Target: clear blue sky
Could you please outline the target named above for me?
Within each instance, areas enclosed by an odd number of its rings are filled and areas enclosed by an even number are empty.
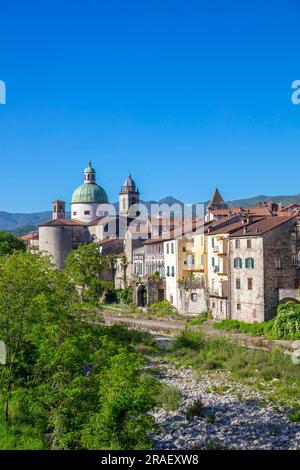
[[[137,180],[143,199],[155,199],[171,195],[187,202],[206,201],[216,185],[227,200],[263,194],[300,194],[300,106],[291,105],[291,83],[300,77],[300,0],[25,0],[2,0],[0,12],[0,78],[7,84],[7,105],[0,105],[0,161],[1,165],[0,210],[19,212],[47,210],[55,197],[70,200],[72,192],[82,181],[82,171],[88,159],[92,160],[97,172],[98,183],[105,187],[111,201],[115,201],[121,185],[129,169]]]

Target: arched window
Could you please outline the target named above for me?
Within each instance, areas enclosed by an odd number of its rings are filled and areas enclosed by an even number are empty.
[[[242,259],[240,257],[236,257],[235,259],[234,257],[234,268],[237,269],[241,269],[242,267]]]
[[[255,263],[253,258],[247,258],[245,261],[245,267],[248,269],[254,269]]]

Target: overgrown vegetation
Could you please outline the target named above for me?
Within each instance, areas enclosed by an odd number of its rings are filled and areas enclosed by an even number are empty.
[[[204,312],[202,313],[196,317],[190,320],[188,320],[187,324],[190,326],[200,326],[206,321],[212,319],[212,315],[208,312]]]
[[[165,384],[163,384],[160,390],[160,392],[157,399],[157,404],[161,405],[163,407],[167,410],[171,411],[175,411],[179,410],[183,400],[183,398],[182,394],[178,388],[173,386],[169,386]]]
[[[204,415],[204,407],[202,402],[201,399],[198,399],[189,406],[186,411],[186,416],[189,420],[195,417],[203,417]]]
[[[271,334],[274,322],[273,320],[269,322],[255,323],[248,323],[236,320],[223,320],[213,325],[215,326],[213,328],[228,331],[235,331],[253,336],[263,336],[270,339],[272,338],[272,334]]]
[[[263,336],[268,339],[287,340],[300,340],[300,304],[291,301],[278,306],[277,315],[273,320],[267,322],[257,323],[247,323],[235,320],[224,320],[214,325],[216,329],[231,331],[237,331],[254,336]]]
[[[173,316],[178,314],[178,312],[176,308],[167,300],[162,300],[164,301],[159,301],[151,304],[151,314],[158,316]]]
[[[275,402],[283,404],[295,408],[294,412],[299,411],[300,395],[300,366],[293,364],[291,357],[284,354],[279,350],[275,349],[271,353],[255,350],[250,350],[229,341],[223,338],[205,338],[201,333],[188,330],[180,335],[174,343],[172,343],[167,354],[169,358],[177,363],[186,367],[191,367],[200,372],[208,372],[213,373],[219,370],[223,370],[231,372],[233,379],[238,379],[245,382],[251,387],[255,387],[265,392],[268,397]]]
[[[152,447],[147,434],[154,428],[154,421],[147,412],[156,404],[159,391],[158,383],[150,373],[145,374],[143,352],[154,349],[152,338],[144,333],[129,331],[120,327],[95,326],[85,320],[91,310],[88,302],[95,300],[91,282],[96,271],[98,285],[102,285],[100,268],[93,263],[91,247],[87,249],[86,267],[82,250],[76,251],[80,255],[71,254],[65,270],[55,271],[48,258],[25,252],[15,252],[0,258],[0,340],[4,341],[6,348],[6,365],[0,365],[0,387],[2,414],[0,421],[0,449],[123,449],[143,449]]]
[[[279,306],[277,315],[274,321],[274,325],[272,331],[273,334],[276,339],[283,339],[296,340],[300,339],[300,304],[293,302],[289,302]]]

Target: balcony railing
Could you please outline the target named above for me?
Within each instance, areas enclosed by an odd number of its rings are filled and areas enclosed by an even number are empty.
[[[207,294],[213,297],[217,297],[224,298],[228,297],[228,282],[226,281],[224,282],[222,282],[219,287],[213,288],[207,288],[206,291]]]

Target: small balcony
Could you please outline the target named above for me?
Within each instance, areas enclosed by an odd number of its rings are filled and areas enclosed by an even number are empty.
[[[228,241],[227,239],[223,239],[219,241],[219,252],[218,250],[219,256],[226,256],[228,253]]]
[[[212,289],[213,288],[207,288],[207,294],[212,297],[225,298],[229,297],[228,296],[228,281],[222,281],[224,282],[220,282],[219,286]]]

